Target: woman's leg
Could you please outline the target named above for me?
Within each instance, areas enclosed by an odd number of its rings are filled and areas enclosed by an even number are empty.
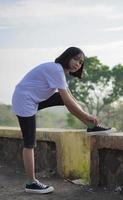
[[[24,165],[25,169],[28,179],[28,184],[26,184],[25,191],[31,193],[37,193],[41,194],[53,192],[54,190],[55,189],[51,186],[48,186],[39,182],[36,178],[35,175],[35,170],[34,153],[34,149],[36,141],[35,138],[36,129],[35,122],[35,114],[34,116],[28,117],[23,117],[17,116],[19,121],[19,122],[22,132],[24,140],[23,157]]]
[[[30,149],[26,148],[23,148],[23,159],[25,171],[28,178],[28,180],[30,183],[36,180],[35,173],[35,168],[34,153],[34,148]]]
[[[36,127],[35,124],[35,116],[27,117],[21,117],[17,116],[19,121],[20,126],[22,133],[24,141],[23,156],[23,160],[25,169],[29,182],[35,181],[36,179],[35,174],[35,170],[34,153],[34,149],[36,141],[35,140]]]
[[[56,93],[51,96],[51,97],[46,100],[39,103],[38,110],[43,109],[48,107],[57,106],[63,106],[64,104],[64,103],[59,93],[60,92],[56,92]]]

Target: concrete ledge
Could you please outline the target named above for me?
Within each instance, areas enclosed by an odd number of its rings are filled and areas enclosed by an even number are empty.
[[[39,143],[42,141],[50,142],[54,142],[56,146],[56,156],[57,168],[57,172],[60,176],[68,178],[68,177],[75,178],[81,177],[87,179],[90,177],[90,137],[88,137],[85,133],[87,132],[84,130],[79,130],[59,129],[55,129],[49,128],[51,129],[44,128],[46,129],[42,128],[41,129],[37,129],[37,134],[36,136]],[[4,138],[8,138],[10,143],[11,143],[11,139],[17,139],[22,141],[21,132],[19,128],[9,127],[0,127],[0,139]]]
[[[97,186],[101,184],[101,185],[106,186],[111,189],[113,189],[122,184],[123,187],[123,132],[118,132],[120,133],[113,133],[108,135],[94,136],[91,137],[91,143],[90,141],[91,150],[90,155],[91,153],[91,159],[90,164],[91,162],[90,171],[90,175],[91,183],[93,186]],[[120,177],[120,182],[119,180]]]
[[[60,176],[66,178],[81,178],[90,181],[91,185],[96,186],[100,185],[106,186],[111,189],[115,188],[119,185],[123,185],[123,133],[114,133],[107,135],[104,134],[92,136],[87,135],[85,130],[63,129],[57,129],[49,128],[51,129],[43,128],[37,130],[37,139],[36,158],[38,165],[39,172],[46,168],[50,167],[54,170],[55,169]],[[16,164],[21,165],[22,161],[21,155],[23,143],[21,132],[19,128],[11,127],[0,127],[0,164],[4,161],[8,160],[8,164],[14,163],[15,168]]]

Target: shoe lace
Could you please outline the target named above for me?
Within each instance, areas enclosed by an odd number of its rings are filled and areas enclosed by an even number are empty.
[[[107,128],[105,127],[101,124],[97,124],[99,125],[96,125],[96,127],[101,128]]]
[[[109,127],[107,127],[100,124],[99,124],[95,127],[106,129],[112,129]]]
[[[41,186],[42,188],[46,188],[47,185],[44,184],[37,180],[36,181],[37,185]]]

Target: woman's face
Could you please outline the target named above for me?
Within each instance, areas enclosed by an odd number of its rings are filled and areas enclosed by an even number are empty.
[[[79,54],[72,58],[69,62],[69,67],[68,72],[72,72],[73,73],[77,71],[81,68],[81,66],[84,61],[84,55],[81,53],[79,53]]]

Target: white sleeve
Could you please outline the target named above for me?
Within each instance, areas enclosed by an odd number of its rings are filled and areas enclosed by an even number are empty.
[[[50,70],[49,68],[49,72],[46,72],[46,75],[48,83],[50,88],[57,89],[66,89],[68,88],[68,84],[67,84],[65,75],[63,69],[60,64],[56,64],[56,62]]]

